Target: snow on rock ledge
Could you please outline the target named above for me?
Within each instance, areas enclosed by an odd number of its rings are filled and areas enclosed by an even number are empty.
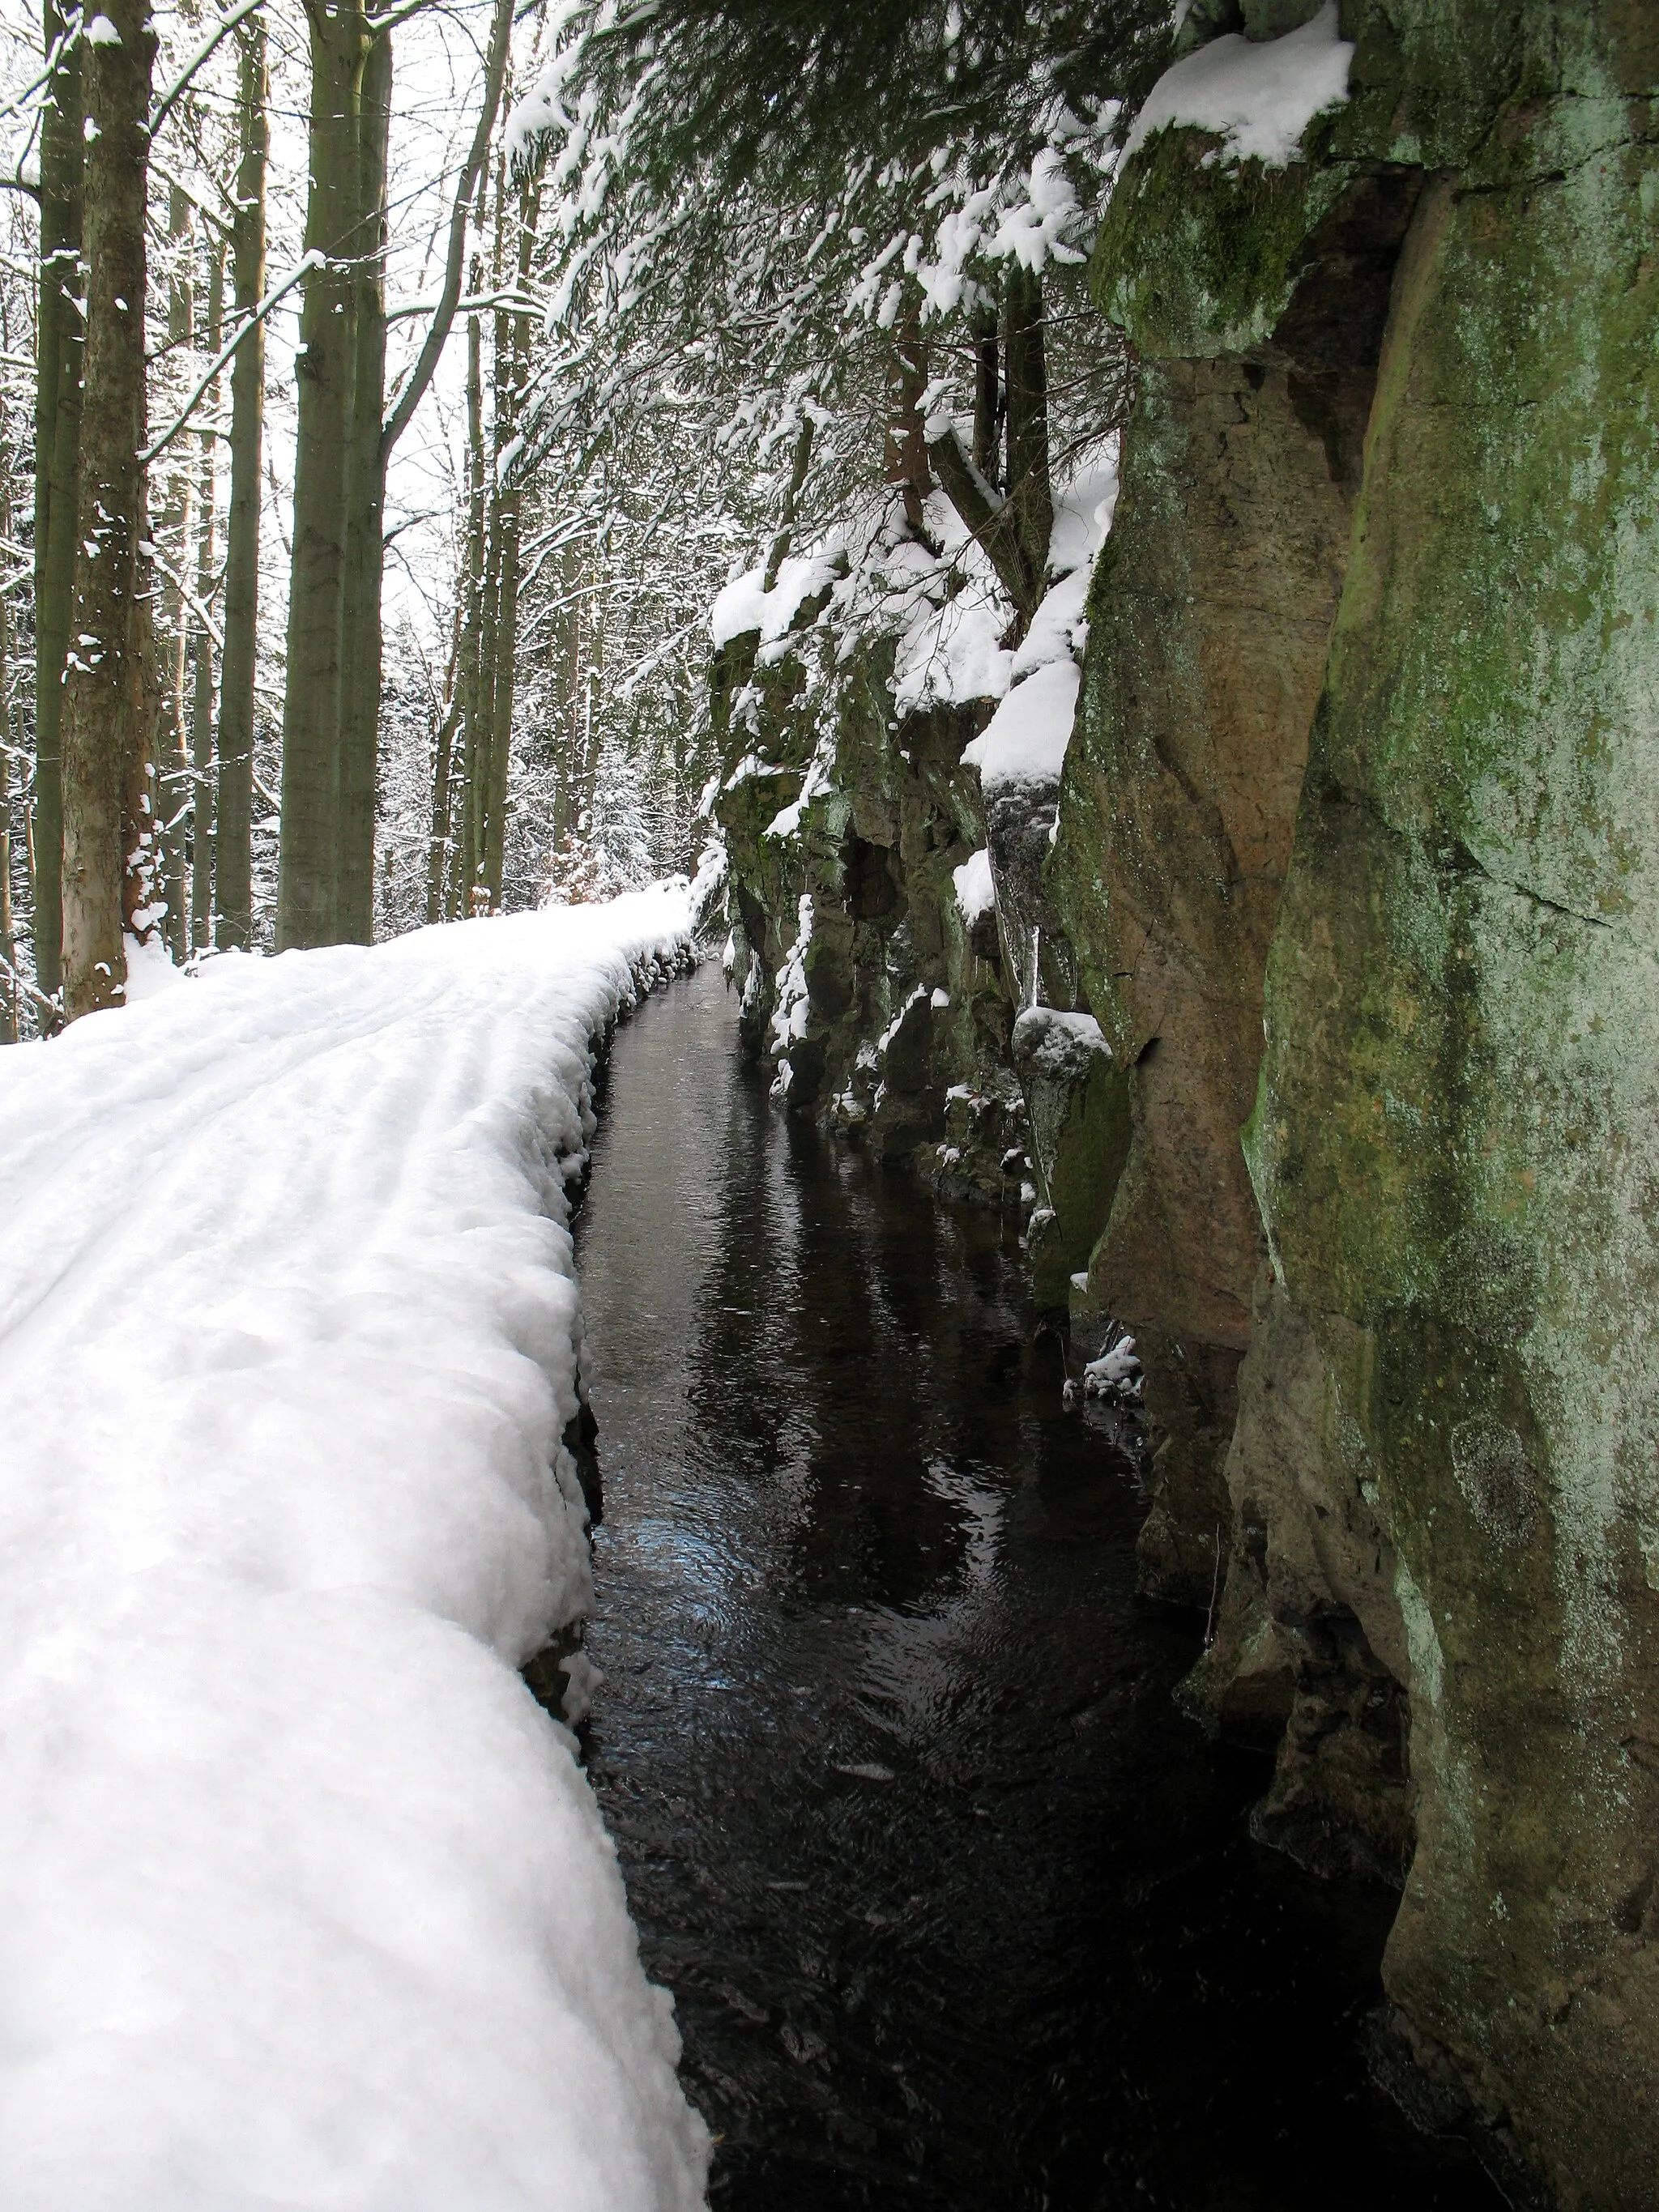
[[[970,928],[986,914],[994,910],[995,896],[989,848],[981,848],[973,853],[967,862],[951,871],[955,900],[960,915]]]
[[[568,1736],[537,1706],[515,1670],[588,1600],[582,1504],[560,1435],[574,1407],[578,1302],[562,1185],[589,1135],[590,1039],[685,940],[684,886],[592,906],[422,932],[383,947],[211,961],[198,981],[0,1057],[0,1386],[7,1409],[0,1477],[0,2199],[10,2212],[238,2212],[325,2204],[343,2212],[685,2212],[702,2203],[707,2137],[673,2077],[678,2045],[667,1996],[645,1982],[613,1853]]]
[[[986,728],[963,750],[963,763],[979,769],[982,791],[1054,785],[1059,781],[1071,735],[1081,680],[1080,658],[1087,638],[1086,601],[1093,564],[1110,526],[1118,489],[1115,445],[1078,474],[1057,502],[1048,565],[1054,576],[1023,642],[1010,658],[1012,688],[1006,690]]]
[[[833,580],[837,571],[833,557],[825,553],[784,559],[772,590],[765,589],[764,571],[757,568],[743,573],[727,583],[717,595],[710,611],[709,625],[712,641],[717,650],[745,632],[758,631],[763,647],[785,640],[803,603]]]
[[[1329,0],[1310,21],[1275,40],[1253,43],[1237,32],[1214,39],[1174,64],[1155,84],[1135,119],[1123,149],[1125,162],[1155,132],[1168,126],[1194,127],[1220,136],[1228,161],[1259,160],[1265,167],[1283,167],[1296,158],[1304,133],[1316,114],[1345,101],[1354,45],[1340,39],[1337,0]]]
[[[984,731],[963,750],[963,762],[980,770],[982,787],[988,792],[1000,786],[1045,784],[1059,780],[1070,737],[1082,675],[1079,665],[1069,658],[1044,664],[1007,694]]]
[[[1110,1061],[1111,1050],[1094,1016],[1034,1005],[1024,1010],[1015,1020],[1010,1046],[1016,1061],[1056,1081],[1074,1083],[1085,1080],[1100,1060]]]

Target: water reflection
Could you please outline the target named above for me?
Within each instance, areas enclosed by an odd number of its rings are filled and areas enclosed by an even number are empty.
[[[1265,1779],[1254,1762],[1208,1747],[1173,1715],[1167,1691],[1194,1656],[1192,1626],[1134,1596],[1135,1486],[1102,1424],[1061,1411],[1058,1350],[1034,1343],[1017,1254],[989,1217],[940,1211],[909,1182],[783,1125],[738,1063],[732,1014],[712,967],[649,1004],[618,1038],[580,1243],[607,1516],[595,1553],[599,1607],[589,1645],[608,1680],[596,1703],[589,1767],[623,1861],[648,1970],[677,1993],[689,2091],[722,2136],[714,2202],[746,2212],[814,2207],[1090,2208],[1145,2203],[1203,2209],[1483,2207],[1498,2201],[1448,2153],[1419,2142],[1365,2084],[1355,2031],[1372,2003],[1388,1899],[1320,1888],[1248,1844],[1243,1814]]]

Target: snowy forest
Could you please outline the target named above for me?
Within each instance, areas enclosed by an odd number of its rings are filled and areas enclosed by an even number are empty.
[[[1036,609],[1052,495],[1112,434],[1127,392],[1123,347],[1086,309],[1079,283],[1112,160],[1112,125],[1159,11],[1048,7],[1019,23],[924,7],[845,35],[834,11],[575,7],[275,9],[10,18],[3,320],[3,830],[0,1024],[16,1037],[121,995],[125,963],[382,938],[423,922],[593,895],[695,866],[707,833],[709,608],[734,576],[769,586],[793,553],[836,574],[831,665],[863,637],[903,631],[921,603],[963,603],[965,649]],[[936,483],[954,518],[942,538],[925,510]]]
[[[1643,0],[0,0],[0,2204],[9,2212],[1655,2212],[1659,2112],[1659,5]]]

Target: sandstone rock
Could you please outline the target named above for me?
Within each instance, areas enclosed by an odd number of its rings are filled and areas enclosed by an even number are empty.
[[[1145,1342],[1157,1486],[1142,1546],[1144,1580],[1156,1594],[1204,1604],[1212,1579],[1214,1529],[1228,1521],[1222,1472],[1263,1242],[1237,1136],[1256,1089],[1265,970],[1348,542],[1392,264],[1418,185],[1414,178],[1265,173],[1253,186],[1204,161],[1194,134],[1177,131],[1151,142],[1121,185],[1092,271],[1097,295],[1150,355],[1126,443],[1118,514],[1093,583],[1083,700],[1066,773],[1052,880],[1063,927],[1079,951],[1085,992],[1124,1071],[1132,1132],[1127,1167],[1090,1268],[1089,1300],[1122,1316]],[[1218,336],[1249,350],[1195,359]]]
[[[1229,167],[1192,131],[1152,138],[1120,179],[1095,270],[1098,295],[1147,356],[1115,526],[1091,592],[1089,659],[1050,887],[1092,1008],[1131,1081],[1132,1140],[1089,1290],[1136,1330],[1163,1437],[1144,1553],[1152,1584],[1204,1603],[1223,1525],[1226,1587],[1187,1703],[1213,1725],[1284,1735],[1258,1831],[1314,1864],[1395,1869],[1415,1843],[1386,1978],[1417,2042],[1568,2205],[1649,2206],[1659,2160],[1659,1972],[1652,1838],[1659,1832],[1659,1486],[1653,1323],[1659,1000],[1652,969],[1659,815],[1659,20],[1650,9],[1501,0],[1348,0],[1352,99],[1312,126],[1288,170]],[[1234,1146],[1247,1113],[1253,1196]],[[1234,26],[1212,6],[1192,38]]]

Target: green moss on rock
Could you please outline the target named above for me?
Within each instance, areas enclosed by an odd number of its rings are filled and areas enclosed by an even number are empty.
[[[1328,1358],[1351,1448],[1377,1499],[1416,1624],[1413,1756],[1420,1844],[1388,1960],[1389,1986],[1419,2026],[1456,2057],[1487,2115],[1514,2127],[1571,2203],[1645,2206],[1659,2157],[1659,1951],[1650,1923],[1659,1768],[1633,1747],[1659,1735],[1659,1604],[1651,1564],[1659,1513],[1659,1369],[1650,1343],[1659,1299],[1659,261],[1655,143],[1619,94],[1611,49],[1598,87],[1564,37],[1572,91],[1510,121],[1488,165],[1510,179],[1474,193],[1440,185],[1418,210],[1380,380],[1368,468],[1267,988],[1267,1049],[1247,1147],[1280,1269]]]
[[[1154,358],[1192,358],[1243,352],[1267,339],[1289,305],[1318,223],[1341,197],[1351,173],[1346,167],[1298,162],[1282,168],[1218,161],[1218,139],[1196,130],[1170,129],[1156,133],[1129,161],[1108,204],[1089,271],[1091,293],[1103,313],[1128,333],[1141,353]],[[1328,127],[1322,118],[1310,135],[1324,135]]]

